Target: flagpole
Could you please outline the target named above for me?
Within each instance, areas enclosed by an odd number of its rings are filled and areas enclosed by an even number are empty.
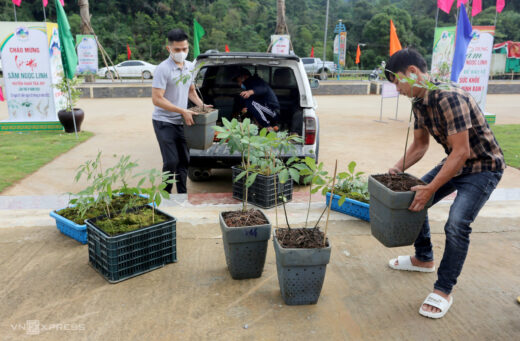
[[[438,26],[438,21],[439,11],[439,7],[437,7],[435,22],[435,30]]]
[[[75,134],[77,139],[79,139],[78,136],[76,124],[74,112],[74,108],[72,106],[72,99],[70,86],[68,77],[64,76],[66,77],[68,93],[69,97],[69,102],[71,105],[71,112],[73,120]]]
[[[13,3],[13,7],[15,19],[15,22],[17,22],[16,5],[15,7],[14,1]]]
[[[42,0],[43,13],[44,17],[44,21],[46,22],[46,14],[45,7]]]

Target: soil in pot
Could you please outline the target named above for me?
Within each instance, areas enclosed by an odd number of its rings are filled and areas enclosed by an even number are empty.
[[[289,229],[285,228],[280,228],[276,230],[276,236],[280,244],[284,248],[323,248],[324,242],[323,244],[324,233],[317,228],[293,228]],[[327,242],[327,247],[329,246]]]
[[[69,207],[61,210],[58,213],[59,215],[80,225],[84,225],[84,220],[93,218],[106,214],[102,205],[98,205],[89,209],[86,213],[84,217],[79,217],[77,208],[73,207]],[[119,196],[114,196],[112,200],[111,208],[116,212],[121,211],[128,202],[131,197],[130,195],[121,195]],[[136,207],[145,205],[151,201],[146,198],[140,197],[134,198]]]
[[[270,224],[265,218],[261,211],[254,209],[250,209],[245,211],[240,210],[236,211],[223,212],[222,215],[227,226],[230,227],[235,227],[254,226],[259,225]]]
[[[214,111],[215,110],[213,107],[203,106],[205,107],[198,106],[194,106],[196,107],[191,107],[189,110],[196,112],[200,114],[206,114]]]
[[[144,228],[167,221],[169,218],[161,214],[157,211],[153,212],[152,207],[147,205],[132,210],[131,212],[127,212],[124,214],[119,213],[114,215],[109,219],[105,217],[96,220],[95,225],[109,236],[114,236]]]
[[[425,185],[425,183],[421,180],[411,176],[407,174],[394,174],[396,175],[388,174],[382,174],[380,175],[373,175],[373,178],[391,190],[397,192],[405,192],[410,191],[412,187],[419,185]]]

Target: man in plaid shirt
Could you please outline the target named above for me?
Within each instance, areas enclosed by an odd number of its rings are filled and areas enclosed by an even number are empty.
[[[458,191],[450,210],[449,217],[445,225],[446,242],[443,257],[437,272],[438,278],[434,285],[434,291],[427,298],[419,309],[420,314],[432,318],[440,318],[447,312],[453,301],[451,292],[462,269],[469,247],[470,226],[500,180],[505,166],[503,154],[479,106],[470,94],[452,85],[438,84],[437,89],[429,90],[425,87],[413,87],[404,78],[415,79],[417,85],[429,80],[425,59],[414,49],[403,49],[392,55],[387,64],[385,74],[387,79],[395,84],[400,94],[413,98],[414,128],[414,140],[406,152],[406,163],[403,168],[402,158],[389,170],[390,174],[401,173],[422,159],[429,147],[430,134],[443,147],[448,156],[421,179],[428,185],[414,187],[415,197],[409,208],[412,211],[421,211],[432,196],[434,205],[449,194]],[[428,218],[426,218],[422,229],[415,243],[415,256],[403,256],[390,260],[389,265],[392,269],[425,272],[434,272],[435,270]]]

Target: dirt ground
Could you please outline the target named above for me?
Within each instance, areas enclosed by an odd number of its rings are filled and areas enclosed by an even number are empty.
[[[84,183],[74,183],[73,178],[78,165],[89,159],[94,159],[99,149],[103,151],[105,166],[115,162],[111,155],[129,154],[140,162],[140,169],[162,168],[162,160],[151,122],[152,104],[149,98],[128,98],[126,99],[91,99],[81,100],[79,105],[86,113],[83,129],[94,132],[95,136],[88,141],[57,158],[36,172],[1,193],[3,195],[41,195],[58,194],[77,191],[84,187]],[[332,172],[336,158],[340,170],[345,168],[352,159],[358,163],[358,170],[371,174],[385,172],[400,158],[404,149],[410,104],[408,99],[400,97],[398,118],[404,121],[394,121],[387,119],[395,115],[395,99],[385,99],[383,111],[385,123],[374,122],[379,118],[380,96],[317,96],[320,125],[320,159]],[[489,112],[495,113],[497,117],[497,124],[520,124],[520,95],[489,95],[487,107]],[[188,183],[188,193],[223,192],[231,192],[231,174],[229,170],[214,170],[211,182]],[[431,138],[431,147],[423,160],[408,171],[415,175],[423,175],[445,156],[442,148]],[[520,170],[507,168],[499,187],[520,187]],[[7,105],[3,101],[0,105],[0,120],[7,118]]]

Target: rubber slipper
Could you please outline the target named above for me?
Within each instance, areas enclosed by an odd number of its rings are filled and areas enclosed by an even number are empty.
[[[437,294],[431,292],[427,297],[419,309],[419,313],[423,316],[430,318],[437,319],[442,318],[447,312],[451,306],[453,302],[453,298],[451,295],[449,301]],[[432,306],[439,309],[441,311],[436,313],[423,310],[423,305],[426,304]]]
[[[435,271],[435,266],[428,268],[416,266],[413,265],[411,261],[411,256],[398,256],[398,257],[390,260],[389,263],[389,267],[396,270],[412,271],[430,273]],[[396,259],[398,261],[398,265],[396,267],[395,263]]]

